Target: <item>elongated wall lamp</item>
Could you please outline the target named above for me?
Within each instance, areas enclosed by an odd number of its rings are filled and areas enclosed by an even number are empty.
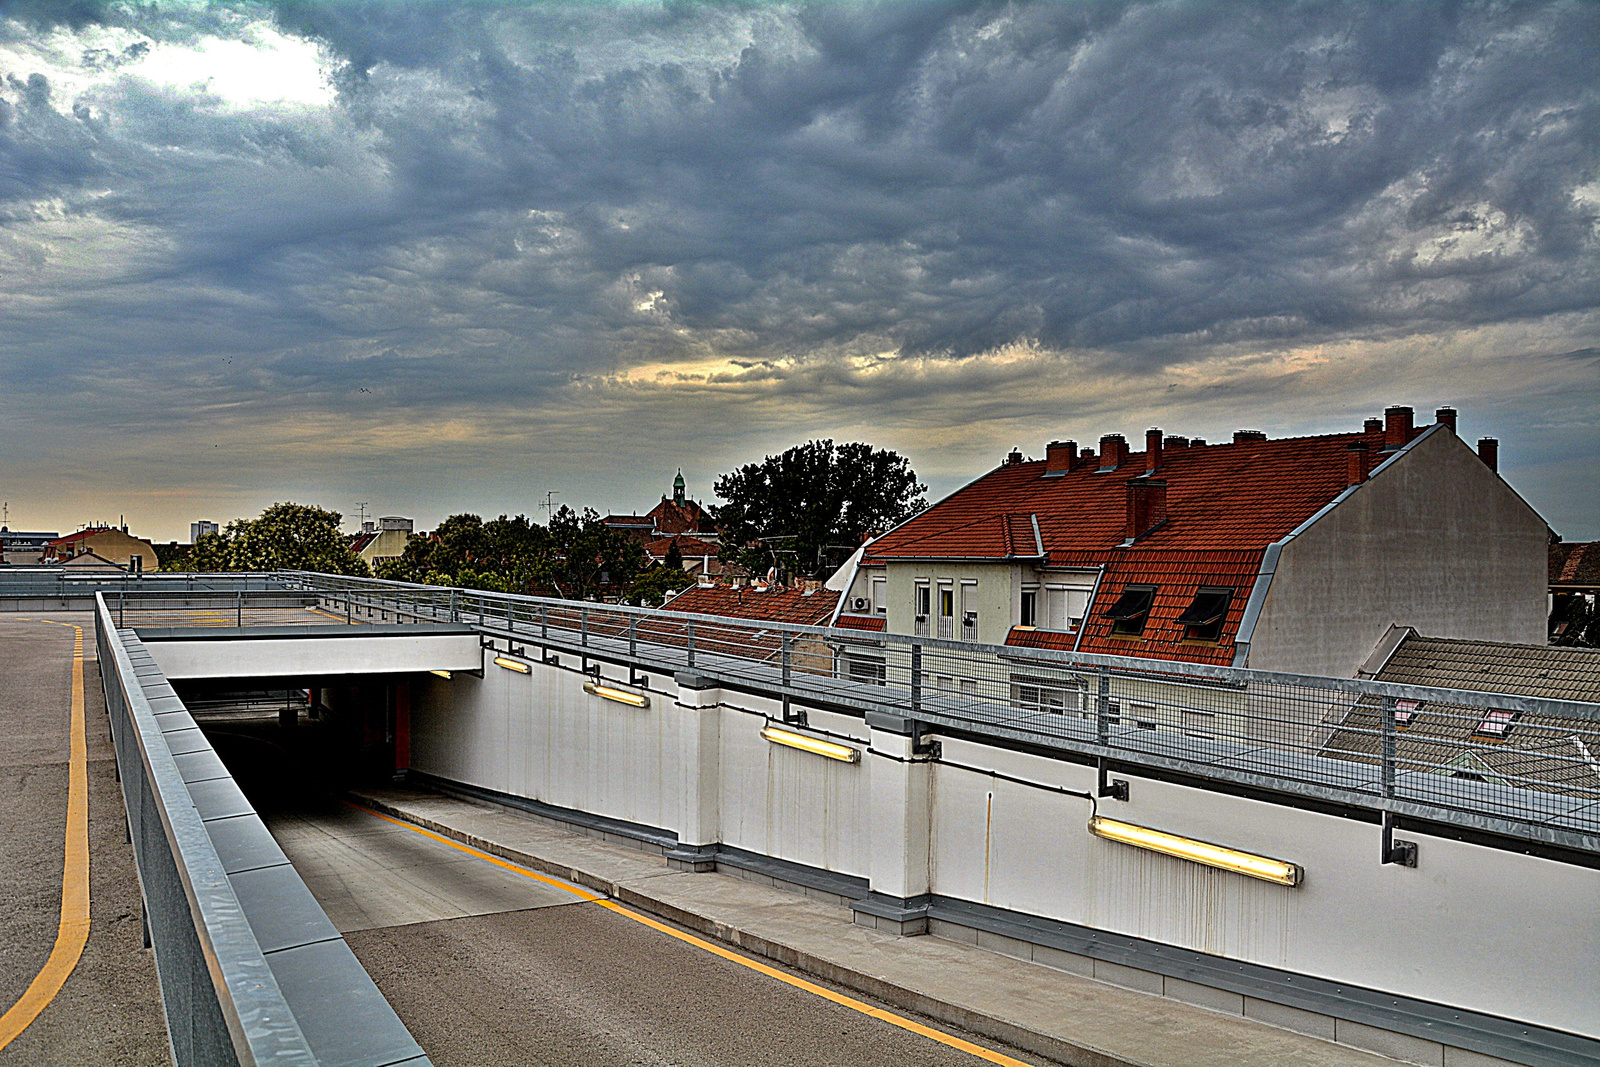
[[[446,680],[450,680],[453,677],[451,671],[442,669],[435,669],[428,672],[432,675],[439,677]]]
[[[638,708],[649,708],[651,699],[646,695],[592,681],[586,681],[583,685],[583,690],[587,693],[609,700],[629,705]]]
[[[508,670],[523,674],[531,674],[531,665],[517,660],[502,656],[496,656],[493,661],[497,665]]]
[[[848,763],[858,763],[860,759],[860,749],[777,728],[769,725],[761,729],[761,736],[770,742],[792,748]]]
[[[1303,869],[1297,864],[1261,856],[1095,815],[1089,822],[1089,830],[1098,837],[1290,887],[1298,885],[1303,877]]]

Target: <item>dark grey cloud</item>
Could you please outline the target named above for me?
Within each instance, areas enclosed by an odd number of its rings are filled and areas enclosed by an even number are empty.
[[[1084,437],[1152,418],[1237,421],[1272,403],[1279,432],[1320,427],[1391,399],[1477,403],[1513,441],[1520,404],[1537,461],[1596,429],[1593,354],[1600,289],[1600,7],[1589,3],[1487,4],[938,3],[454,5],[296,2],[222,7],[0,5],[0,375],[24,432],[0,458],[60,441],[62,423],[103,428],[139,456],[190,455],[186,503],[220,472],[265,456],[240,493],[276,475],[286,453],[339,487],[354,454],[392,488],[426,479],[379,426],[434,427],[435,471],[471,462],[483,496],[518,483],[496,442],[516,442],[546,479],[622,493],[642,447],[593,435],[577,411],[602,412],[656,443],[717,459],[813,431],[853,428],[898,442],[952,481],[996,447],[1064,430]],[[284,79],[181,81],[151,69],[160,57],[210,53],[210,71],[251,58],[219,49],[238,41],[283,65]],[[1595,447],[1545,473],[1557,524],[1600,525],[1562,486],[1595,473]],[[569,457],[574,439],[616,463],[613,473]]]

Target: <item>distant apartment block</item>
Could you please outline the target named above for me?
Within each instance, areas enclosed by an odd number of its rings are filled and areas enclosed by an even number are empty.
[[[364,522],[360,533],[351,542],[351,551],[370,565],[384,559],[397,558],[402,556],[413,530],[413,519],[399,516],[386,516]]]
[[[191,545],[198,541],[200,537],[210,534],[220,534],[220,527],[217,523],[206,520],[199,520],[191,523],[190,529],[191,533],[190,541]]]
[[[11,531],[8,526],[0,525],[0,564],[19,565],[37,565],[41,563],[46,545],[60,536],[58,531]]]
[[[101,526],[86,528],[50,541],[44,546],[41,562],[47,565],[60,565],[75,569],[105,570],[114,568],[134,573],[158,570],[157,554],[151,541],[131,536],[125,528]]]
[[[836,622],[841,626],[987,643],[1169,659],[1320,675],[1353,676],[1393,625],[1453,639],[1532,643],[1545,641],[1549,527],[1497,473],[1497,442],[1484,438],[1475,451],[1457,438],[1454,409],[1439,409],[1434,425],[1415,427],[1411,408],[1396,405],[1357,432],[1275,440],[1245,429],[1221,445],[1148,431],[1143,452],[1133,452],[1118,433],[1104,436],[1098,453],[1069,441],[1050,442],[1044,460],[1026,461],[1015,451],[996,469],[866,546],[854,565]]]

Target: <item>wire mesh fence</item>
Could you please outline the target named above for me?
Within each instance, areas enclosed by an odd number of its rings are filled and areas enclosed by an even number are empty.
[[[295,572],[277,576],[276,593],[298,592],[335,622],[464,622],[510,640],[659,672],[688,671],[815,706],[884,711],[920,720],[935,729],[1018,740],[1034,746],[1132,767],[1142,766],[1462,824],[1600,852],[1600,704],[1485,692],[1436,689],[1348,679],[1310,677],[1155,660],[968,643],[915,635],[805,626]]]

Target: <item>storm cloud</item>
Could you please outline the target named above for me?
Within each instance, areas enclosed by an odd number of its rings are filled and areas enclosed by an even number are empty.
[[[694,481],[809,435],[857,436],[906,451],[937,491],[977,475],[1009,447],[1146,427],[1216,437],[1241,424],[1281,433],[1346,428],[1391,402],[1458,405],[1464,432],[1500,435],[1511,481],[1567,535],[1600,535],[1600,6],[1569,4],[932,3],[500,5],[294,2],[234,5],[0,5],[0,461],[17,525],[71,526],[114,508],[174,537],[198,515],[226,518],[293,494],[348,511],[357,498],[429,521],[455,508],[526,511],[549,489],[578,504],[647,506],[680,464]]]

